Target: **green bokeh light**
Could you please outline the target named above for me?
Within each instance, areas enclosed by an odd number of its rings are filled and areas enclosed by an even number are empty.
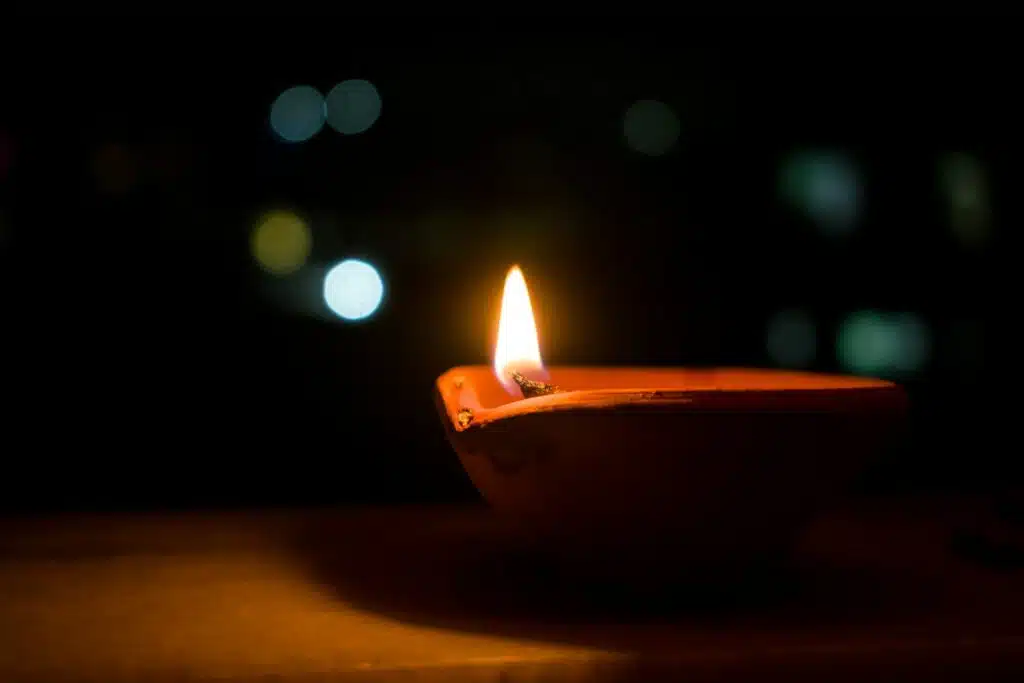
[[[916,314],[865,310],[851,313],[840,326],[836,343],[837,358],[844,368],[858,374],[882,376],[900,376],[919,372],[929,360],[931,349],[931,335],[927,324]]]
[[[381,114],[382,102],[379,93],[373,84],[366,80],[354,79],[337,84],[328,94],[326,100],[327,124],[339,132],[348,135],[358,134],[366,131],[375,123]]]
[[[623,127],[627,145],[635,151],[648,156],[660,156],[669,151],[676,143],[680,134],[680,122],[674,111],[665,103],[654,100],[641,100],[630,106],[625,114]]]

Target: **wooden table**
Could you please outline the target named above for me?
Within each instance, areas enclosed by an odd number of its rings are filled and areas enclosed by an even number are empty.
[[[9,683],[43,681],[256,681],[411,680],[424,681],[787,680],[1024,680],[1024,575],[976,567],[948,553],[949,532],[967,508],[947,501],[918,501],[910,514],[906,505],[873,503],[822,520],[809,532],[801,555],[813,569],[789,590],[709,604],[689,603],[659,610],[599,604],[576,582],[547,575],[508,547],[500,527],[484,508],[464,507],[38,518],[0,521],[0,682]]]

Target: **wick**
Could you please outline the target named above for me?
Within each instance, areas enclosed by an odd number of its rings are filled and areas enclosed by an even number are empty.
[[[510,373],[512,378],[520,388],[523,394],[524,398],[529,398],[557,393],[561,390],[556,385],[530,380],[517,371],[513,370]]]

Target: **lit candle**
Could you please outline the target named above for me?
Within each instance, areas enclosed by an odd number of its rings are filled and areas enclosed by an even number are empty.
[[[900,386],[878,379],[762,369],[717,368],[713,369],[543,366],[530,296],[521,270],[513,266],[505,281],[493,366],[460,366],[441,375],[436,382],[437,401],[450,439],[474,485],[494,508],[538,532],[568,542],[611,548],[664,547],[667,539],[702,558],[758,557],[779,552],[831,495],[857,473],[888,437],[890,428],[903,412],[905,398]]]

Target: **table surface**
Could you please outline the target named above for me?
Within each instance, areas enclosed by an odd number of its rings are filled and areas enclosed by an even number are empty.
[[[546,574],[503,540],[505,532],[485,508],[475,506],[36,518],[0,521],[0,681],[249,681],[410,680],[464,681],[573,680],[876,680],[885,673],[903,680],[979,680],[987,676],[1024,680],[1024,575],[987,569],[956,558],[948,551],[950,532],[973,508],[962,501],[920,500],[912,504],[875,501],[823,518],[809,531],[800,551],[812,570],[788,590],[649,609],[595,599],[576,582]]]

